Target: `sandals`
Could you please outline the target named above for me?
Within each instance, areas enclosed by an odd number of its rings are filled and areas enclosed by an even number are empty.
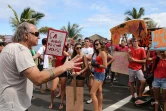
[[[52,109],[53,108],[53,104],[52,102],[49,106],[49,109]]]
[[[60,103],[59,110],[63,109],[64,107],[64,103]]]
[[[61,94],[59,94],[55,96],[57,97],[55,98],[59,98],[61,95]]]

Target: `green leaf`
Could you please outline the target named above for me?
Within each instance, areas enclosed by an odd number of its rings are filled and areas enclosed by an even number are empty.
[[[16,20],[19,25],[20,21],[19,22],[18,16],[15,10],[9,5],[7,6],[13,11],[15,18],[15,22]]]
[[[52,27],[48,27],[44,26],[46,27],[41,27],[39,30],[40,34],[42,34],[46,35],[47,33],[49,28],[50,28]]]

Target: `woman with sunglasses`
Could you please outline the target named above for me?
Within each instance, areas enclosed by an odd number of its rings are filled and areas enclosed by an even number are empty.
[[[164,111],[166,111],[166,51],[155,51],[157,52],[157,56],[152,58],[148,57],[151,55],[149,53],[147,56],[148,60],[152,60],[153,61],[155,65],[153,66],[154,74],[154,79],[152,84],[154,92],[155,104],[155,111],[159,111],[159,107],[161,102],[159,101],[161,101],[160,98],[161,92],[160,94],[160,89],[162,89],[162,100],[164,104]]]
[[[63,109],[64,105],[65,93],[66,86],[67,72],[65,72],[58,77],[60,78],[54,78],[56,79],[52,80],[52,84],[51,95],[51,105],[50,103],[49,109],[52,109],[53,105],[53,101],[55,96],[55,92],[58,84],[59,81],[61,85],[60,84],[61,88],[60,86],[61,90],[60,88],[61,92],[60,90],[61,94],[60,93],[61,96],[61,100],[60,104],[59,109]],[[59,67],[59,66],[63,65],[63,64],[65,61],[67,56],[69,56],[69,54],[67,52],[68,49],[66,45],[63,52],[63,55],[61,56],[56,56],[55,59],[56,57],[56,62],[55,67]]]
[[[84,83],[85,77],[84,77],[80,75],[88,69],[88,62],[86,56],[83,54],[81,52],[82,46],[81,48],[81,43],[76,43],[74,47],[74,50],[72,56],[73,59],[76,55],[80,55],[82,59],[79,60],[79,62],[83,62],[84,64],[83,63],[84,67],[83,69],[75,69],[72,71],[72,75],[75,76],[76,74],[76,78],[77,82],[76,80],[76,86],[79,87],[84,87]],[[74,82],[72,78],[71,86],[73,86]],[[81,67],[80,65],[79,67]]]
[[[105,47],[104,43],[99,39],[98,39],[94,41],[94,52],[96,55],[96,60],[93,61],[92,59],[91,65],[94,67],[94,79],[90,93],[93,103],[94,109],[94,111],[102,111],[102,103],[103,99],[102,90],[102,85],[105,78],[105,70],[107,67],[107,55],[105,51],[104,52]],[[97,92],[97,97],[96,95]]]

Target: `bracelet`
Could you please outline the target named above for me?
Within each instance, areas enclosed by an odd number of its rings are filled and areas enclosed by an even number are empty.
[[[48,69],[50,76],[50,80],[54,79],[55,77],[54,73],[52,69],[50,69],[49,71]]]

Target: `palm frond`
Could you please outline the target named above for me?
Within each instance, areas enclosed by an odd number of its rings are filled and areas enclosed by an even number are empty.
[[[139,10],[138,15],[137,13],[137,18],[141,18],[144,14],[145,10],[142,6]]]
[[[7,6],[13,11],[15,18],[15,20],[18,22],[16,23],[20,23],[19,18],[18,20],[18,16],[15,10],[9,5]]]
[[[21,14],[20,19],[21,22],[22,18],[24,19],[28,19],[32,18],[32,15],[35,11],[29,7],[27,8],[25,8]]]
[[[70,38],[77,39],[78,37],[82,37],[82,34],[81,36],[80,32],[82,29],[81,27],[80,29],[78,24],[73,24],[71,25],[69,21],[67,27],[63,26],[61,29],[68,32],[68,37]]]
[[[61,30],[66,31],[67,31],[66,27],[64,25],[61,29]]]
[[[27,19],[21,18],[21,22],[27,22],[33,24],[35,23],[36,19],[34,18]]]
[[[133,12],[133,19],[137,19],[137,12],[136,8],[133,8],[132,12],[133,10],[132,14]]]
[[[125,20],[126,21],[128,21],[132,19],[130,17],[126,17]]]
[[[39,12],[36,12],[32,14],[32,18],[36,18],[34,19],[36,20],[34,24],[37,25],[35,24],[39,24],[38,23],[45,15],[44,14]]]
[[[10,17],[10,20],[11,28],[12,26],[13,30],[17,30],[16,29],[19,24],[17,20],[15,19],[17,18]]]
[[[48,29],[51,27],[44,26],[46,27],[41,27],[39,30],[39,31],[41,34],[45,34],[46,35],[48,31]]]
[[[127,11],[126,10],[125,15],[131,16],[132,18],[133,15],[131,11]]]

